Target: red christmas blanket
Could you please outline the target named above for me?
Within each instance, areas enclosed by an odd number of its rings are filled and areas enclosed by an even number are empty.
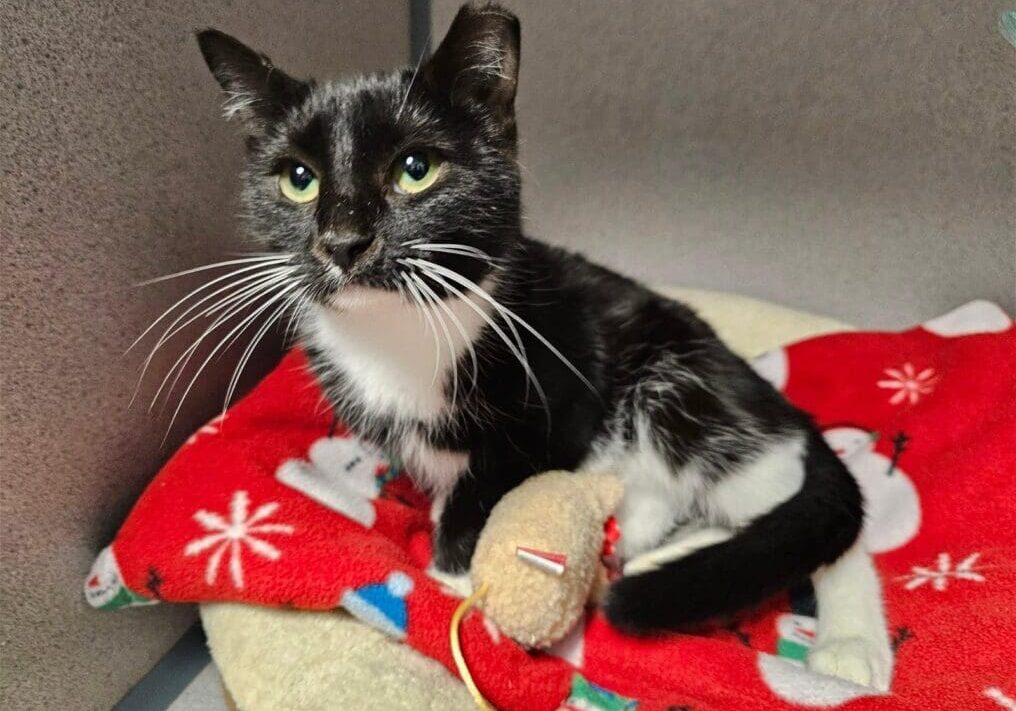
[[[816,338],[764,355],[755,366],[795,403],[814,414],[830,442],[858,478],[869,502],[864,538],[882,574],[896,662],[892,694],[885,696],[840,680],[811,673],[802,665],[814,634],[814,597],[807,584],[746,615],[738,623],[705,635],[674,635],[648,641],[618,634],[596,610],[552,653],[530,653],[506,638],[476,610],[464,621],[461,635],[465,656],[482,693],[501,710],[601,709],[679,710],[828,708],[877,709],[1016,709],[1016,346],[1016,332],[1009,317],[991,303],[975,302],[903,333],[854,332]],[[92,606],[110,608],[161,601],[195,602],[224,600],[316,610],[342,608],[454,670],[447,634],[458,597],[424,574],[430,558],[428,501],[394,463],[353,438],[324,402],[301,352],[294,351],[244,400],[194,434],[147,488],[111,545],[100,553],[84,587]]]

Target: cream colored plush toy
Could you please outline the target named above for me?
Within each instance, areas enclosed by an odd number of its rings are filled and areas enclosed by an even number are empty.
[[[506,495],[494,508],[479,539],[472,562],[471,575],[474,589],[486,588],[482,606],[485,614],[506,634],[527,647],[544,648],[564,637],[579,619],[587,602],[598,597],[606,582],[606,570],[601,558],[605,540],[604,527],[620,502],[623,491],[621,482],[612,474],[551,471],[532,477]]]

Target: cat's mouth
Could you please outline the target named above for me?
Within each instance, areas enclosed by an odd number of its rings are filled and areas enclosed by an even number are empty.
[[[318,262],[307,277],[308,284],[307,293],[310,300],[330,309],[345,310],[369,306],[372,301],[371,294],[390,294],[399,291],[399,282],[396,276],[385,273],[385,269],[379,268],[357,268],[347,272],[332,266],[326,266]]]

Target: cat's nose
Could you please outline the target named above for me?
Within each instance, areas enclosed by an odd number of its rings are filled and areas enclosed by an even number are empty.
[[[322,261],[334,264],[343,270],[347,270],[364,254],[374,241],[372,237],[349,233],[339,234],[329,231],[321,236],[316,243],[313,250],[318,258]]]

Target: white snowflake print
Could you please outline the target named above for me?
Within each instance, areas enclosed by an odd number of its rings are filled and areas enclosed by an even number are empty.
[[[984,690],[983,695],[995,702],[998,706],[1011,711],[1016,711],[1016,701],[1005,693],[998,687],[989,687]]]
[[[911,575],[899,578],[907,581],[904,587],[908,590],[913,590],[928,583],[937,591],[943,591],[947,589],[950,579],[963,580],[981,583],[986,579],[973,568],[981,553],[974,553],[968,556],[953,566],[951,556],[947,553],[939,553],[936,567],[930,568],[919,566],[913,566]]]
[[[888,368],[883,371],[890,378],[876,382],[878,387],[897,391],[889,398],[890,404],[897,405],[907,401],[912,405],[917,403],[924,396],[933,393],[937,380],[935,370],[929,367],[918,372],[912,363],[906,362],[899,368]]]
[[[259,537],[268,534],[292,535],[294,527],[289,524],[266,522],[279,508],[278,502],[270,502],[260,506],[248,517],[250,500],[246,491],[239,490],[234,493],[230,503],[228,521],[220,515],[203,509],[195,512],[193,518],[203,528],[211,533],[188,542],[184,550],[185,556],[196,556],[211,549],[205,572],[205,583],[210,586],[215,584],[223,556],[229,551],[229,571],[233,587],[243,590],[244,584],[242,561],[242,549],[246,547],[257,556],[273,561],[281,557],[281,550]]]

